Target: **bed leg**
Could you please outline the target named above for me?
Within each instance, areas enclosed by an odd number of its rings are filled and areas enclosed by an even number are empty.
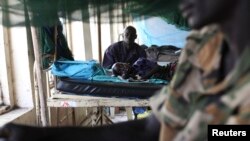
[[[132,107],[126,107],[127,116],[128,120],[133,120]]]

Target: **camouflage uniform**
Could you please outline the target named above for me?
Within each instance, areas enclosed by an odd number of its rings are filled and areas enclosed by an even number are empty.
[[[225,43],[223,35],[215,25],[211,25],[202,29],[201,31],[194,31],[188,36],[186,46],[181,54],[178,66],[170,85],[163,88],[156,96],[151,99],[152,108],[156,116],[167,125],[175,128],[178,132],[173,141],[202,141],[207,140],[207,124],[250,124],[250,60],[249,62],[250,47],[245,47],[245,49],[232,70],[222,79],[220,72],[222,68],[220,63],[223,58],[223,48],[222,44]]]

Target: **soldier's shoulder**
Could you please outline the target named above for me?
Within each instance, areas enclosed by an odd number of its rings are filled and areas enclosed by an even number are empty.
[[[209,25],[202,28],[198,30],[192,30],[188,36],[187,35],[187,40],[190,39],[199,40],[203,40],[214,35],[219,32],[219,28],[218,26],[213,24],[214,25]]]

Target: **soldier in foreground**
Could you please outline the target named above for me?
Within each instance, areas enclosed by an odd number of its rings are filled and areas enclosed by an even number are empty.
[[[64,140],[85,141],[153,141],[161,140],[162,141],[202,141],[207,140],[207,125],[212,124],[250,124],[250,63],[249,59],[250,49],[250,16],[249,14],[250,0],[182,0],[180,7],[184,17],[187,18],[189,25],[194,29],[187,39],[187,44],[180,57],[175,75],[170,84],[162,89],[156,96],[151,99],[152,107],[154,114],[146,119],[131,121],[105,126],[89,128],[83,127],[40,127],[24,126],[16,124],[8,124],[0,130],[0,138],[5,141],[32,141],[47,140],[60,141]]]

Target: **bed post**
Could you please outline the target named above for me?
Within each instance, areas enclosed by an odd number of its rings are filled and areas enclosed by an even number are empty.
[[[33,42],[33,47],[35,58],[34,69],[35,67],[35,76],[37,81],[38,87],[38,92],[40,107],[40,111],[42,126],[47,126],[48,124],[47,108],[46,101],[46,96],[43,89],[44,88],[43,85],[41,64],[41,60],[40,62],[41,56],[39,50],[39,46],[37,32],[35,27],[31,27],[32,38]]]

